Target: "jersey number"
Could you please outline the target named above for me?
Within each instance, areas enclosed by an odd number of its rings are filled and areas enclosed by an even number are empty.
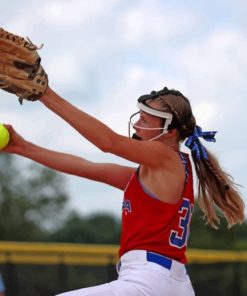
[[[170,245],[171,245],[178,248],[183,248],[187,243],[188,236],[189,232],[189,224],[193,209],[193,205],[191,205],[188,199],[183,199],[183,202],[178,212],[180,217],[179,220],[179,231],[173,230],[171,230],[170,238],[169,239]]]

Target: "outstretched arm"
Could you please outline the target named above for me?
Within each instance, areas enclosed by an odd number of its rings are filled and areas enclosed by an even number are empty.
[[[100,149],[105,152],[109,152],[133,162],[155,168],[156,167],[164,166],[168,159],[174,156],[174,151],[170,148],[156,141],[137,141],[116,133],[102,122],[93,117],[72,105],[72,104],[62,98],[56,93],[52,89],[48,88],[44,96],[40,100],[44,105],[65,120],[83,136]]]
[[[96,163],[92,162],[80,157],[65,153],[58,152],[47,149],[44,148],[27,141],[23,138],[9,125],[4,126],[9,129],[10,135],[10,141],[7,147],[2,151],[9,153],[17,154],[33,160],[43,165],[55,170],[65,173],[105,183],[120,189],[124,190],[131,176],[135,169],[130,167],[123,166],[107,163]]]
[[[109,128],[101,122],[95,118],[80,110],[62,98],[49,87],[44,95],[40,100],[44,105],[66,121],[81,134],[102,151],[107,151],[110,142],[115,133]]]

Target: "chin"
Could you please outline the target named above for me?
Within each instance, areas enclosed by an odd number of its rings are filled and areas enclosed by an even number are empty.
[[[140,141],[143,139],[135,133],[132,135],[132,139],[138,140]]]

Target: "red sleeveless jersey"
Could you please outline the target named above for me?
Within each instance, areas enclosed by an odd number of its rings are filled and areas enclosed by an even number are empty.
[[[126,252],[132,250],[145,250],[157,253],[183,263],[187,262],[185,254],[189,232],[190,222],[194,204],[193,181],[191,165],[190,160],[188,155],[180,152],[179,154],[185,167],[186,177],[185,184],[181,200],[177,204],[172,204],[164,202],[147,194],[144,190],[138,179],[138,169],[132,176],[125,190],[122,211],[122,229],[119,256],[121,256]]]

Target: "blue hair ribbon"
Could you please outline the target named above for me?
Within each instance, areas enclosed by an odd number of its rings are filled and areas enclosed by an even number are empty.
[[[200,137],[207,141],[212,142],[216,142],[215,135],[218,132],[216,131],[207,131],[203,132],[201,127],[197,126],[196,125],[194,132],[191,136],[189,136],[185,143],[186,146],[192,151],[196,153],[196,156],[198,160],[203,159],[208,159],[208,155],[205,148],[199,139]]]

